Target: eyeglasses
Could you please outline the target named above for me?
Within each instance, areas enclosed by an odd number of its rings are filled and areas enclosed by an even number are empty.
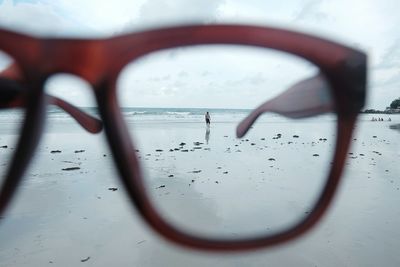
[[[158,232],[169,240],[196,248],[214,250],[241,250],[276,245],[299,236],[316,224],[331,203],[339,182],[357,115],[364,104],[366,89],[366,55],[360,51],[329,41],[308,35],[280,29],[239,25],[203,25],[176,27],[139,32],[107,39],[60,39],[36,38],[0,29],[0,110],[0,122],[9,122],[15,108],[19,109],[21,126],[0,135],[0,144],[15,136],[15,149],[4,146],[1,167],[4,171],[0,194],[0,213],[4,212],[15,192],[42,134],[46,107],[52,105],[64,110],[90,133],[100,132],[104,128],[120,178],[132,203],[148,223]],[[81,77],[92,86],[101,120],[63,100],[45,93],[44,86],[49,77],[58,73],[68,73]],[[206,144],[199,141],[204,132],[203,117],[209,111],[208,124],[205,133]]]

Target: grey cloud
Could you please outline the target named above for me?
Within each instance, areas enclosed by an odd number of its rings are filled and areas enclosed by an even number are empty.
[[[172,86],[177,87],[182,87],[186,85],[186,84],[188,84],[181,81],[176,81],[172,83]]]
[[[259,85],[265,83],[267,80],[263,75],[262,73],[256,73],[256,74],[252,76],[244,77],[243,79],[237,80],[230,80],[226,81],[226,85],[230,86],[234,86],[253,85]]]
[[[381,87],[396,86],[400,87],[400,64],[398,67],[399,71],[396,72],[391,75],[387,78],[377,78],[372,81],[372,86],[375,87]]]
[[[197,1],[183,0],[148,0],[140,7],[138,16],[128,22],[119,30],[114,32],[116,34],[133,30],[131,29],[140,30],[156,27],[160,27],[168,25],[195,23],[208,23],[215,22],[218,18],[220,8],[224,5],[226,0],[201,0]]]
[[[207,76],[211,74],[209,71],[203,71],[201,75],[204,77],[205,76]]]
[[[382,69],[399,68],[400,66],[400,39],[397,39],[387,48],[381,57],[378,63],[372,68],[375,69]]]
[[[54,9],[54,7],[49,4],[40,2],[41,3],[28,3],[26,2],[15,4],[10,1],[4,1],[0,9],[0,25],[15,30],[32,34],[57,36],[62,35],[64,36],[70,34],[77,35],[77,27],[83,31],[84,25],[79,25],[74,21],[65,17]]]
[[[317,22],[325,20],[330,18],[327,13],[320,11],[319,8],[323,0],[312,0],[310,1],[304,3],[304,4],[299,11],[294,14],[294,16],[293,21],[297,22],[298,21],[302,21],[306,20],[317,21]]]
[[[185,71],[181,71],[177,74],[181,77],[187,77],[188,75],[189,74]]]
[[[217,15],[219,7],[226,1],[224,0],[205,0],[199,1],[177,0],[149,0],[140,8],[140,17],[142,21],[146,22],[155,23],[172,21],[178,18],[185,20],[200,20],[204,22],[208,22],[214,20]]]

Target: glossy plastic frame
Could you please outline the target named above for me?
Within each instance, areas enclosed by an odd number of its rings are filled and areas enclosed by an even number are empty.
[[[13,57],[21,72],[21,85],[27,88],[26,107],[26,117],[21,136],[4,184],[0,192],[0,212],[4,211],[18,185],[39,140],[45,116],[45,107],[49,102],[49,98],[44,94],[43,86],[50,75],[60,72],[77,75],[89,82],[96,97],[107,138],[122,181],[132,202],[143,217],[154,229],[168,239],[190,247],[212,250],[243,250],[279,244],[297,237],[312,227],[321,217],[331,202],[339,182],[357,114],[364,104],[366,85],[366,54],[331,41],[308,35],[281,29],[241,25],[193,25],[144,31],[106,39],[65,39],[37,38],[23,35],[0,29],[0,49]],[[120,71],[125,65],[146,54],[163,49],[200,44],[232,44],[254,46],[279,50],[302,57],[319,67],[320,73],[328,81],[335,106],[330,108],[337,114],[338,120],[336,148],[334,155],[334,161],[325,186],[313,210],[298,224],[285,231],[272,235],[249,239],[232,240],[208,239],[183,232],[163,220],[153,207],[146,194],[139,162],[117,102],[116,81]],[[258,115],[269,110],[259,110]],[[241,127],[248,128],[251,123]]]

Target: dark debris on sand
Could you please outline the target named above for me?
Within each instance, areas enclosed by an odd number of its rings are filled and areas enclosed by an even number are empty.
[[[89,260],[90,258],[90,256],[86,257],[88,258],[82,259],[81,258],[81,262],[85,262]]]
[[[79,167],[71,167],[67,168],[64,168],[61,170],[65,171],[69,171],[78,170],[81,168]]]

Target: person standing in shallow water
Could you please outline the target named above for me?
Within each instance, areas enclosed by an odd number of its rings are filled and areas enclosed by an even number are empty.
[[[207,125],[209,128],[210,124],[210,115],[208,111],[207,111],[205,115],[206,126]]]

